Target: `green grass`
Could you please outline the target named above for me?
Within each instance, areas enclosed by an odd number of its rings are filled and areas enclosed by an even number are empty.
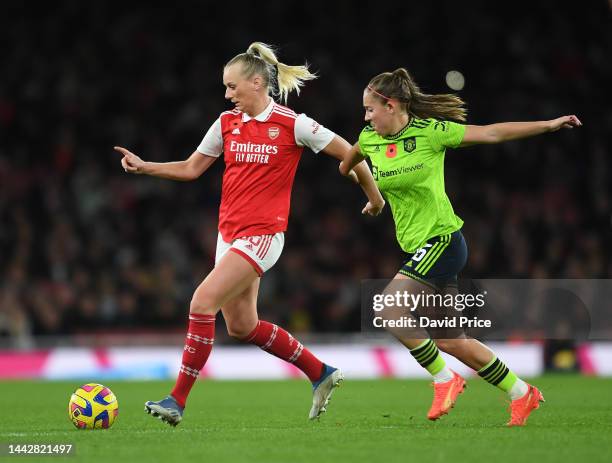
[[[533,381],[543,390],[547,402],[531,416],[527,427],[508,429],[504,425],[508,418],[504,394],[478,379],[469,379],[469,386],[450,415],[432,424],[425,417],[433,393],[427,382],[411,380],[347,381],[335,394],[328,413],[318,422],[307,421],[311,395],[307,381],[247,382],[201,381],[192,394],[184,420],[177,428],[172,428],[143,412],[144,400],[162,398],[173,384],[167,382],[134,382],[106,381],[119,399],[120,414],[112,430],[79,431],[67,419],[67,401],[79,382],[40,382],[28,381],[0,382],[0,443],[33,442],[70,442],[76,445],[76,455],[68,461],[118,462],[122,461],[258,462],[369,462],[373,463],[410,462],[417,463],[479,461],[490,463],[513,462],[612,461],[612,380],[571,376],[544,376]],[[34,460],[22,457],[3,457],[4,461],[19,459]]]

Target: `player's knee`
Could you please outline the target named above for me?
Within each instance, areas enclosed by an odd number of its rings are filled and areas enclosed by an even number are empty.
[[[439,350],[454,356],[460,352],[462,347],[460,340],[454,339],[439,339],[435,341],[435,342]]]
[[[257,319],[253,320],[253,319],[249,317],[247,318],[241,318],[237,319],[227,320],[227,329],[228,335],[236,339],[241,340],[245,340],[251,333],[257,324]]]
[[[211,295],[194,295],[191,301],[190,306],[190,313],[193,313],[205,315],[214,315],[219,311],[218,303],[215,297]]]

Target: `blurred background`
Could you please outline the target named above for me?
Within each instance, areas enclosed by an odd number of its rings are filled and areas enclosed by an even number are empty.
[[[280,46],[279,59],[288,64],[309,63],[320,79],[307,83],[300,96],[291,95],[288,106],[305,113],[354,143],[363,125],[362,90],[372,76],[404,65],[426,93],[456,92],[468,102],[468,124],[547,119],[574,113],[584,122],[583,128],[510,143],[447,151],[446,189],[457,214],[466,222],[463,230],[470,252],[463,278],[608,278],[612,275],[610,180],[612,49],[611,3],[593,0],[585,7],[549,0],[531,3],[524,9],[514,3],[400,2],[384,4],[314,1],[303,3],[275,1],[229,5],[188,0],[175,5],[64,1],[32,5],[28,2],[5,4],[0,20],[1,67],[0,78],[0,342],[4,349],[41,349],[60,346],[181,345],[192,291],[213,267],[223,162],[219,161],[196,182],[183,183],[124,174],[113,145],[122,145],[150,161],[182,160],[191,154],[220,112],[228,109],[221,78],[223,64],[257,40]],[[365,201],[362,191],[338,175],[336,161],[305,150],[295,181],[284,255],[262,281],[259,303],[260,317],[280,324],[304,339],[355,339],[360,331],[360,280],[393,277],[402,261],[388,207],[380,218],[363,218],[360,213]],[[455,69],[466,79],[459,91],[448,87],[446,75]],[[233,343],[218,322],[218,343]]]

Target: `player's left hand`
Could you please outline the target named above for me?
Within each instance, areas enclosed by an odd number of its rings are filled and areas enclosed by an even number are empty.
[[[378,216],[382,211],[386,203],[383,199],[381,203],[377,203],[375,204],[369,201],[363,209],[362,212],[363,215]]]
[[[550,131],[554,132],[562,128],[567,129],[571,129],[575,127],[579,127],[583,125],[581,121],[574,115],[566,115],[568,116],[563,116],[556,119],[550,121]]]

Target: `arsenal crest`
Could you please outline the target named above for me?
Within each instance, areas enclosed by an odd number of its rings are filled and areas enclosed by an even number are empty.
[[[275,139],[279,136],[280,132],[280,129],[277,127],[270,127],[268,130],[268,134],[270,139],[274,140]]]

